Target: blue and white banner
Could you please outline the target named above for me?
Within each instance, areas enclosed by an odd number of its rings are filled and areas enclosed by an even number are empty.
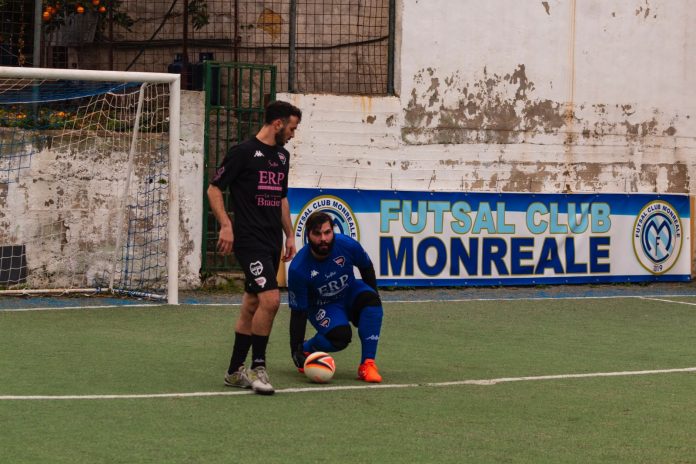
[[[359,240],[373,260],[380,286],[399,286],[514,285],[607,282],[689,281],[691,272],[690,204],[689,195],[623,194],[542,194],[429,192],[292,188],[288,194],[298,250],[306,242],[304,222],[313,211],[324,211],[334,217],[337,231]]]

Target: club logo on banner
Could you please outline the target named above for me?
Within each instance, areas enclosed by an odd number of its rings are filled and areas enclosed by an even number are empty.
[[[345,201],[338,197],[331,195],[322,195],[314,198],[307,202],[298,215],[295,226],[295,239],[301,239],[303,245],[307,243],[307,236],[305,228],[307,218],[314,212],[319,211],[326,213],[333,218],[334,226],[334,231],[349,236],[359,241],[359,229],[356,217],[349,205]]]
[[[675,209],[667,202],[660,200],[655,200],[644,206],[637,216],[633,230],[633,244],[636,257],[645,269],[654,274],[661,274],[667,272],[676,262],[681,251],[682,239],[681,221]]]

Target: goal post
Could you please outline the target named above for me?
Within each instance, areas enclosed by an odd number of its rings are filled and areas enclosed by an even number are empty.
[[[180,81],[179,74],[0,67],[0,294],[111,292],[166,300],[169,304],[178,304],[179,193]]]

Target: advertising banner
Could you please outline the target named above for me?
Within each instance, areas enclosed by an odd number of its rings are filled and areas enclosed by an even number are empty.
[[[306,243],[305,224],[307,217],[315,211],[323,211],[334,217],[335,231],[351,236],[361,243],[373,260],[379,284],[383,286],[442,286],[547,284],[613,282],[689,281],[691,267],[690,204],[688,195],[627,194],[548,194],[429,192],[292,188],[288,195],[298,250]]]

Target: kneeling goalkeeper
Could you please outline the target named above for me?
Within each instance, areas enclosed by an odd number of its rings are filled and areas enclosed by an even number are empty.
[[[290,330],[290,344],[293,361],[301,372],[308,354],[315,351],[334,352],[345,349],[352,340],[351,322],[357,328],[362,347],[361,361],[358,370],[358,379],[379,384],[383,380],[375,363],[383,316],[383,310],[377,289],[374,266],[362,246],[355,240],[343,234],[334,234],[332,218],[324,212],[314,212],[307,220],[308,243],[297,253],[290,266],[288,274],[289,305],[291,309]],[[307,319],[318,332],[311,338],[304,341]],[[354,275],[354,266],[359,269],[362,280],[357,280]]]

